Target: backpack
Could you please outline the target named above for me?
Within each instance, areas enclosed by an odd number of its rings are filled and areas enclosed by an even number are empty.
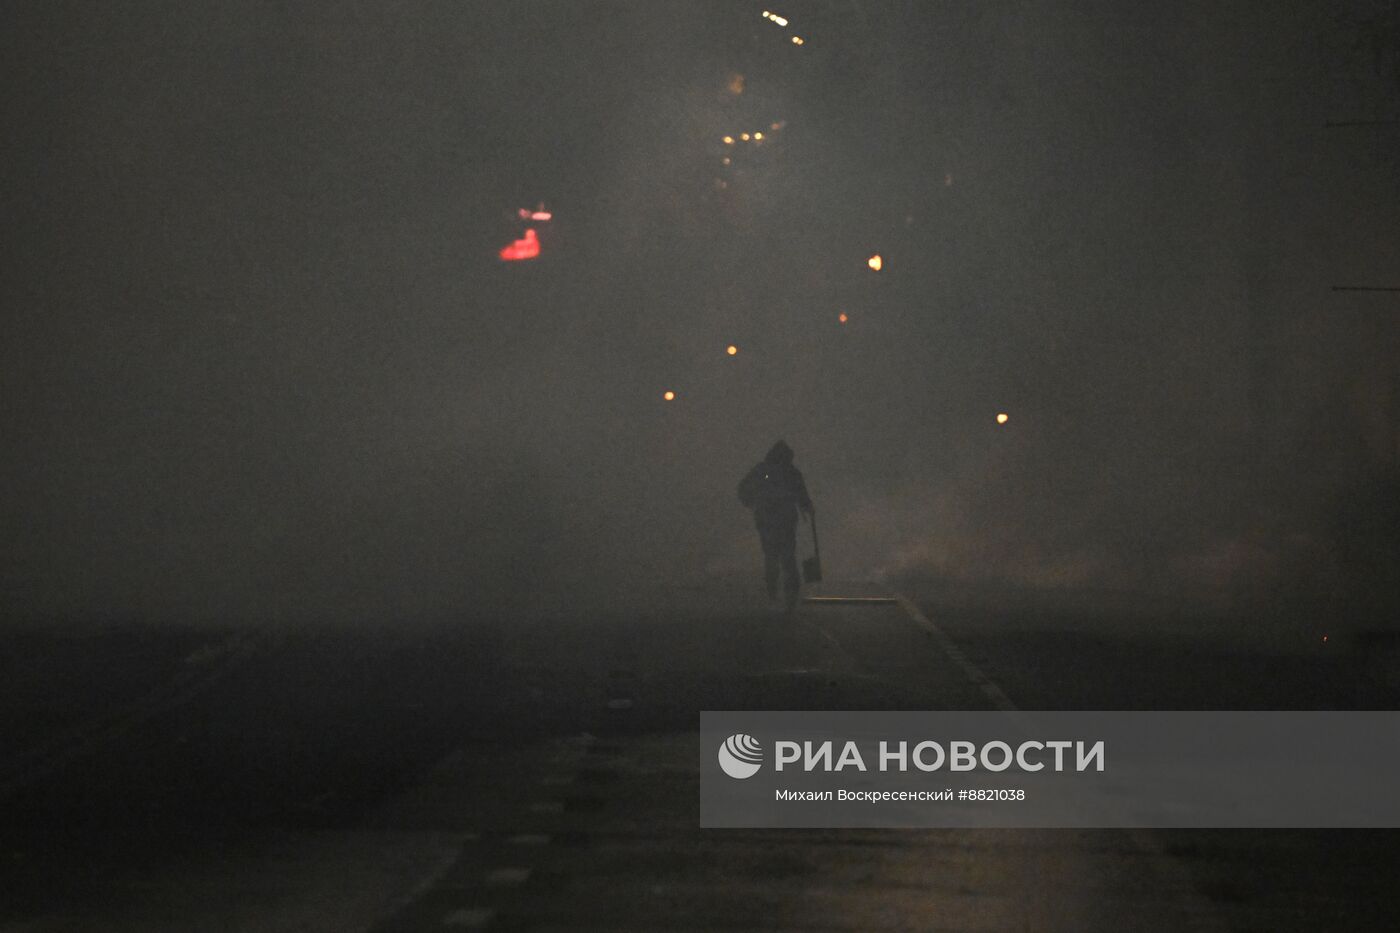
[[[737,489],[738,498],[742,506],[747,509],[754,509],[758,504],[765,478],[762,463],[750,471],[741,481]]]

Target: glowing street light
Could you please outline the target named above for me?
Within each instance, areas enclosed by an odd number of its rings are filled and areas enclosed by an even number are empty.
[[[1005,425],[1009,420],[1009,415],[1004,412],[996,414],[996,420],[999,425]]]
[[[878,253],[870,257],[867,262],[868,267],[877,272],[882,269],[883,262],[882,258]]]
[[[725,145],[732,145],[734,142],[734,137],[727,135],[722,138]]]
[[[801,46],[805,44],[803,39],[798,36],[793,36],[791,40],[794,45]]]
[[[755,132],[753,135],[753,139],[756,141],[760,141],[764,138],[762,132]]]
[[[845,325],[848,321],[848,316],[845,312],[841,312],[838,316],[838,322]]]
[[[738,350],[737,346],[730,344],[726,349],[726,353],[730,356],[734,356],[737,354]]]
[[[668,402],[674,400],[676,396],[675,391],[668,390],[663,393],[663,399]]]

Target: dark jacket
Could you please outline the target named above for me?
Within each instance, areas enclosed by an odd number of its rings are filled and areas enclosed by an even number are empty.
[[[739,499],[744,506],[753,510],[757,524],[766,526],[796,524],[799,510],[810,512],[813,507],[801,472],[793,464],[793,451],[783,441],[777,441],[764,459],[753,467],[739,485]]]

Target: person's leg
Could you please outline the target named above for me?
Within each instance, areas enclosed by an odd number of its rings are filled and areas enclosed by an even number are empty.
[[[766,588],[769,600],[775,600],[778,595],[778,581],[780,569],[779,552],[777,536],[773,534],[771,527],[760,524],[758,528],[760,536],[760,541],[764,555],[764,571]]]
[[[790,611],[795,608],[800,590],[800,579],[796,556],[796,524],[784,527],[780,545],[780,558],[785,579],[784,584],[787,607]]]

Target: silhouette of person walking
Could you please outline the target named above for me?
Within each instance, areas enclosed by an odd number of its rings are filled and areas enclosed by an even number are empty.
[[[741,504],[753,511],[765,560],[765,580],[770,601],[777,598],[780,573],[783,579],[787,610],[791,612],[796,606],[800,585],[796,556],[796,529],[800,512],[810,515],[815,513],[802,474],[793,464],[794,451],[780,439],[770,449],[764,459],[753,467],[740,483],[738,491]]]

